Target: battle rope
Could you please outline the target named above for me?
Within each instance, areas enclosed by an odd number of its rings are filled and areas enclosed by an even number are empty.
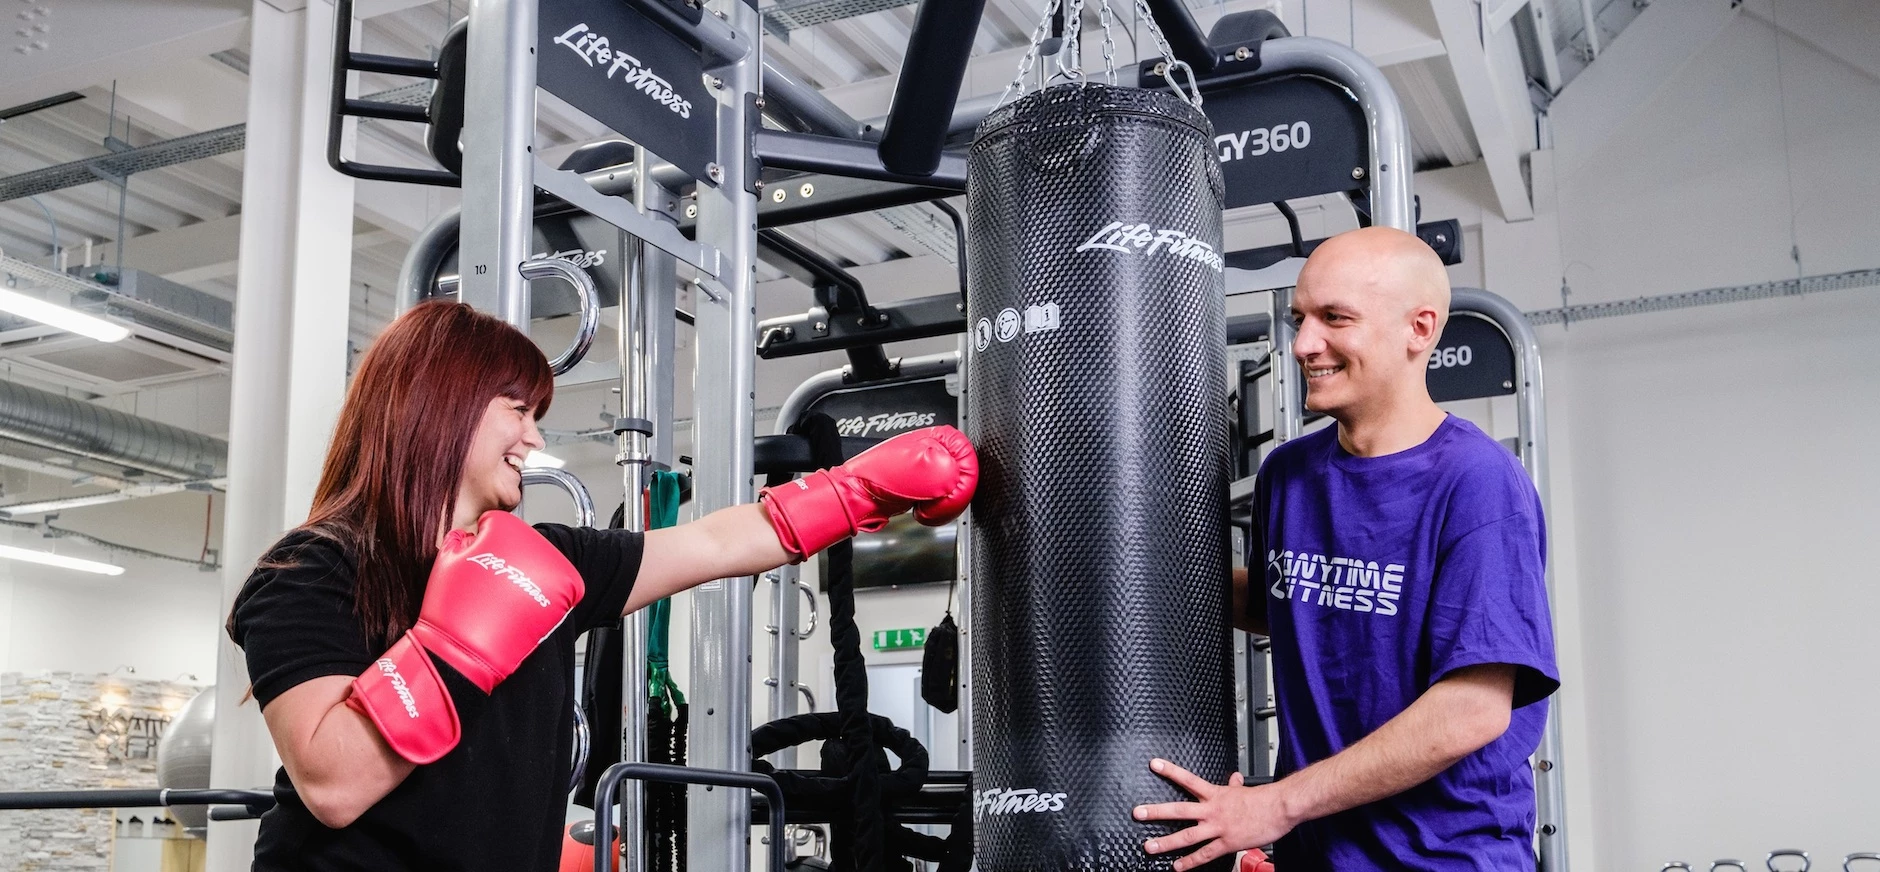
[[[945,841],[891,823],[890,815],[900,803],[918,793],[928,774],[928,754],[916,739],[884,718],[868,713],[868,679],[856,624],[851,543],[844,539],[821,554],[827,572],[837,711],[796,716],[764,725],[752,733],[754,759],[809,740],[823,739],[819,771],[815,772],[778,770],[759,758],[753,760],[753,769],[776,778],[790,808],[831,808],[831,872],[889,872],[888,859],[910,857],[941,862],[940,872],[964,872],[970,866],[971,819],[963,812]],[[823,468],[843,463],[841,441],[834,420],[818,413],[799,422],[790,431],[808,439],[815,464]],[[788,474],[774,474],[767,483],[776,487],[790,480]],[[900,766],[890,769],[884,748],[900,759]]]

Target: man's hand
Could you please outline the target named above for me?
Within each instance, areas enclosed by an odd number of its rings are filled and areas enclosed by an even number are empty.
[[[1298,824],[1284,809],[1282,789],[1277,784],[1245,786],[1241,775],[1235,772],[1225,786],[1215,785],[1171,762],[1157,758],[1151,761],[1151,769],[1197,798],[1198,802],[1175,802],[1135,807],[1133,815],[1137,821],[1167,820],[1193,821],[1195,825],[1145,842],[1145,852],[1153,856],[1199,844],[1203,847],[1174,863],[1174,872],[1184,872],[1231,853],[1271,844]]]

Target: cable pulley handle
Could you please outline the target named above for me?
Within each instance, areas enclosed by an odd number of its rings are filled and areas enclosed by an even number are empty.
[[[1768,854],[1765,862],[1766,868],[1772,872],[1809,872],[1812,864],[1806,851],[1795,849],[1777,849]],[[1776,861],[1780,858],[1792,858],[1799,859],[1801,864],[1798,869],[1778,869]]]
[[[809,607],[809,622],[807,628],[798,633],[798,639],[808,639],[814,635],[818,627],[819,607],[814,589],[809,585],[799,580],[794,583],[800,592],[806,597]]]
[[[523,470],[521,482],[524,487],[535,485],[551,485],[568,493],[576,512],[576,526],[592,528],[595,522],[596,514],[591,495],[579,478],[566,470],[548,467],[530,467]]]
[[[590,755],[591,737],[590,727],[581,705],[577,704],[572,707],[574,718],[575,742],[575,758],[571,771],[571,777],[568,793],[573,794],[579,790],[584,780]]]
[[[519,273],[528,280],[557,278],[573,286],[577,292],[579,324],[576,335],[568,348],[549,362],[552,370],[557,376],[566,373],[583,360],[590,349],[599,325],[601,307],[596,286],[587,272],[560,258],[545,258],[526,261],[519,265]]]

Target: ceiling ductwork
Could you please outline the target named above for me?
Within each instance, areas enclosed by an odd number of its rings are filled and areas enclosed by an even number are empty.
[[[16,383],[0,382],[0,444],[0,451],[15,455],[31,453],[29,459],[56,462],[48,458],[71,458],[73,469],[95,469],[99,474],[116,478],[139,472],[177,481],[198,481],[226,476],[227,441]]]

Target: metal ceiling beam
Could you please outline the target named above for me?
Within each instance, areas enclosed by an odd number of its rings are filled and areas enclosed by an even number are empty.
[[[1589,61],[1597,58],[1602,49],[1598,29],[1597,17],[1594,11],[1590,0],[1579,0],[1578,5],[1583,26],[1583,34],[1589,56]]]
[[[1529,0],[1488,0],[1482,4],[1482,15],[1485,29],[1489,33],[1497,32],[1504,27],[1529,5]]]
[[[1545,4],[1538,2],[1529,2],[1525,9],[1535,40],[1541,66],[1538,76],[1549,94],[1558,94],[1565,84],[1558,61],[1559,49],[1554,40],[1552,22],[1547,19]]]
[[[77,131],[68,127],[57,113],[42,113],[19,122],[29,135],[13,142],[12,159],[6,162],[9,175],[41,171],[51,167],[72,164],[96,156],[102,147],[96,131]],[[187,214],[154,198],[135,196],[135,189],[124,209],[127,233],[141,233],[148,229],[174,227],[190,220]],[[105,219],[109,229],[101,234],[103,238],[116,238],[119,234],[117,226],[120,207],[113,192],[103,189],[89,189],[74,199],[74,206],[95,210]],[[106,176],[90,173],[90,182],[109,181]],[[29,162],[22,168],[21,159]]]
[[[126,176],[240,150],[245,146],[245,125],[234,125],[127,150],[74,161],[42,169],[0,178],[0,202],[56,191],[98,181],[102,178]]]
[[[1534,217],[1531,195],[1521,167],[1522,150],[1515,137],[1513,122],[1497,90],[1515,88],[1525,97],[1526,87],[1524,76],[1517,81],[1492,63],[1483,40],[1487,32],[1480,17],[1482,10],[1469,0],[1431,0],[1446,51],[1447,61],[1457,81],[1471,129],[1480,148],[1505,221],[1525,221]]]

